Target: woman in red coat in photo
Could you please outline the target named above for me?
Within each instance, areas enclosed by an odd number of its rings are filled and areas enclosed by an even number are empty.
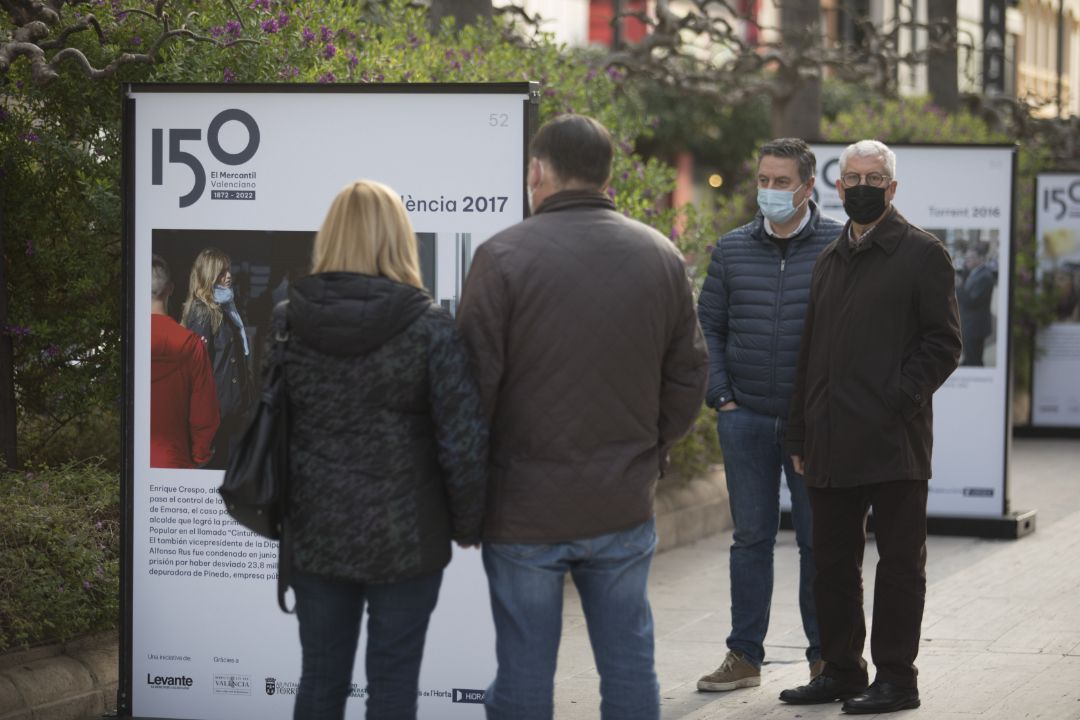
[[[156,468],[194,468],[206,464],[212,457],[212,443],[220,422],[219,407],[212,368],[201,337],[184,328],[167,314],[168,300],[173,288],[167,264],[156,254],[153,258],[151,314],[151,422],[150,465]]]

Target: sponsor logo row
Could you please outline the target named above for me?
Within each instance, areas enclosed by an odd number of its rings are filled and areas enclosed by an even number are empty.
[[[228,673],[230,674],[213,674],[211,687],[214,694],[240,696],[250,696],[252,692],[252,679],[250,675]],[[190,690],[197,685],[195,679],[185,674],[177,675],[157,675],[146,673],[146,683],[150,688],[158,690]],[[420,697],[445,697],[456,703],[482,704],[484,700],[485,690],[455,688],[450,690],[419,690]],[[299,686],[299,682],[280,680],[274,677],[265,677],[263,687],[266,695],[295,696]],[[350,697],[366,697],[366,687],[353,683],[350,687]]]
[[[252,689],[251,675],[239,674],[213,674],[212,679],[212,690],[214,694],[235,695],[251,695]],[[190,690],[198,684],[195,679],[185,674],[177,675],[157,675],[146,673],[146,683],[151,689],[166,690]]]

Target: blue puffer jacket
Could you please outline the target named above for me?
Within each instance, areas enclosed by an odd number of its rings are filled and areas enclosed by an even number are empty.
[[[700,322],[708,344],[710,367],[706,405],[716,408],[734,399],[740,405],[760,413],[787,418],[788,414],[813,268],[819,253],[840,234],[843,224],[823,214],[811,199],[809,223],[790,241],[786,258],[782,258],[779,247],[766,236],[760,211],[751,222],[724,235],[714,250],[698,304]]]

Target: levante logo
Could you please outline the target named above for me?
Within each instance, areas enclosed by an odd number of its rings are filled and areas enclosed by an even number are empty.
[[[168,676],[152,675],[147,672],[146,681],[148,686],[157,689],[174,689],[185,690],[189,689],[193,686],[194,682],[192,678],[186,675],[174,676]]]
[[[250,114],[240,109],[232,108],[221,111],[211,121],[207,129],[206,144],[213,158],[224,165],[237,166],[244,164],[254,157],[259,148],[261,136],[258,124]],[[196,156],[182,149],[182,142],[202,142],[202,130],[198,128],[174,128],[168,130],[168,164],[184,164],[192,171],[194,178],[191,190],[179,198],[179,208],[190,207],[202,197],[206,184],[206,170]],[[165,130],[161,128],[152,128],[152,185],[163,185],[164,143]],[[220,136],[223,125],[234,121],[240,123],[247,132],[247,142],[242,149],[234,153],[227,152],[221,145]],[[214,177],[247,177],[248,173],[232,173],[223,171],[214,173]],[[254,199],[254,192],[249,190],[244,194],[249,196],[242,199]]]

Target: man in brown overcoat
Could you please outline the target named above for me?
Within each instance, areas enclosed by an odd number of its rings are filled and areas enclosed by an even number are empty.
[[[784,691],[779,698],[791,704],[825,703],[844,699],[843,712],[855,714],[885,713],[919,706],[916,665],[926,586],[926,508],[932,444],[932,395],[959,364],[961,340],[954,284],[955,273],[948,252],[937,238],[908,222],[891,204],[897,188],[894,153],[880,141],[864,140],[847,147],[840,157],[841,178],[836,183],[849,220],[840,237],[821,253],[814,270],[786,442],[797,471],[805,474],[813,517],[816,574],[815,591],[825,671],[808,685]],[[862,654],[865,638],[861,573],[868,512],[873,509],[878,560],[870,647],[877,675],[871,686]]]
[[[684,260],[669,238],[619,212],[607,190],[614,150],[609,132],[594,119],[573,114],[556,117],[539,129],[530,144],[527,183],[532,217],[496,234],[477,248],[456,316],[470,354],[484,408],[492,426],[483,549],[496,634],[497,674],[484,699],[487,720],[551,720],[566,575],[578,589],[600,680],[600,719],[660,720],[659,687],[655,671],[653,622],[647,595],[647,578],[656,543],[653,496],[670,446],[693,426],[706,391],[708,360]]]

